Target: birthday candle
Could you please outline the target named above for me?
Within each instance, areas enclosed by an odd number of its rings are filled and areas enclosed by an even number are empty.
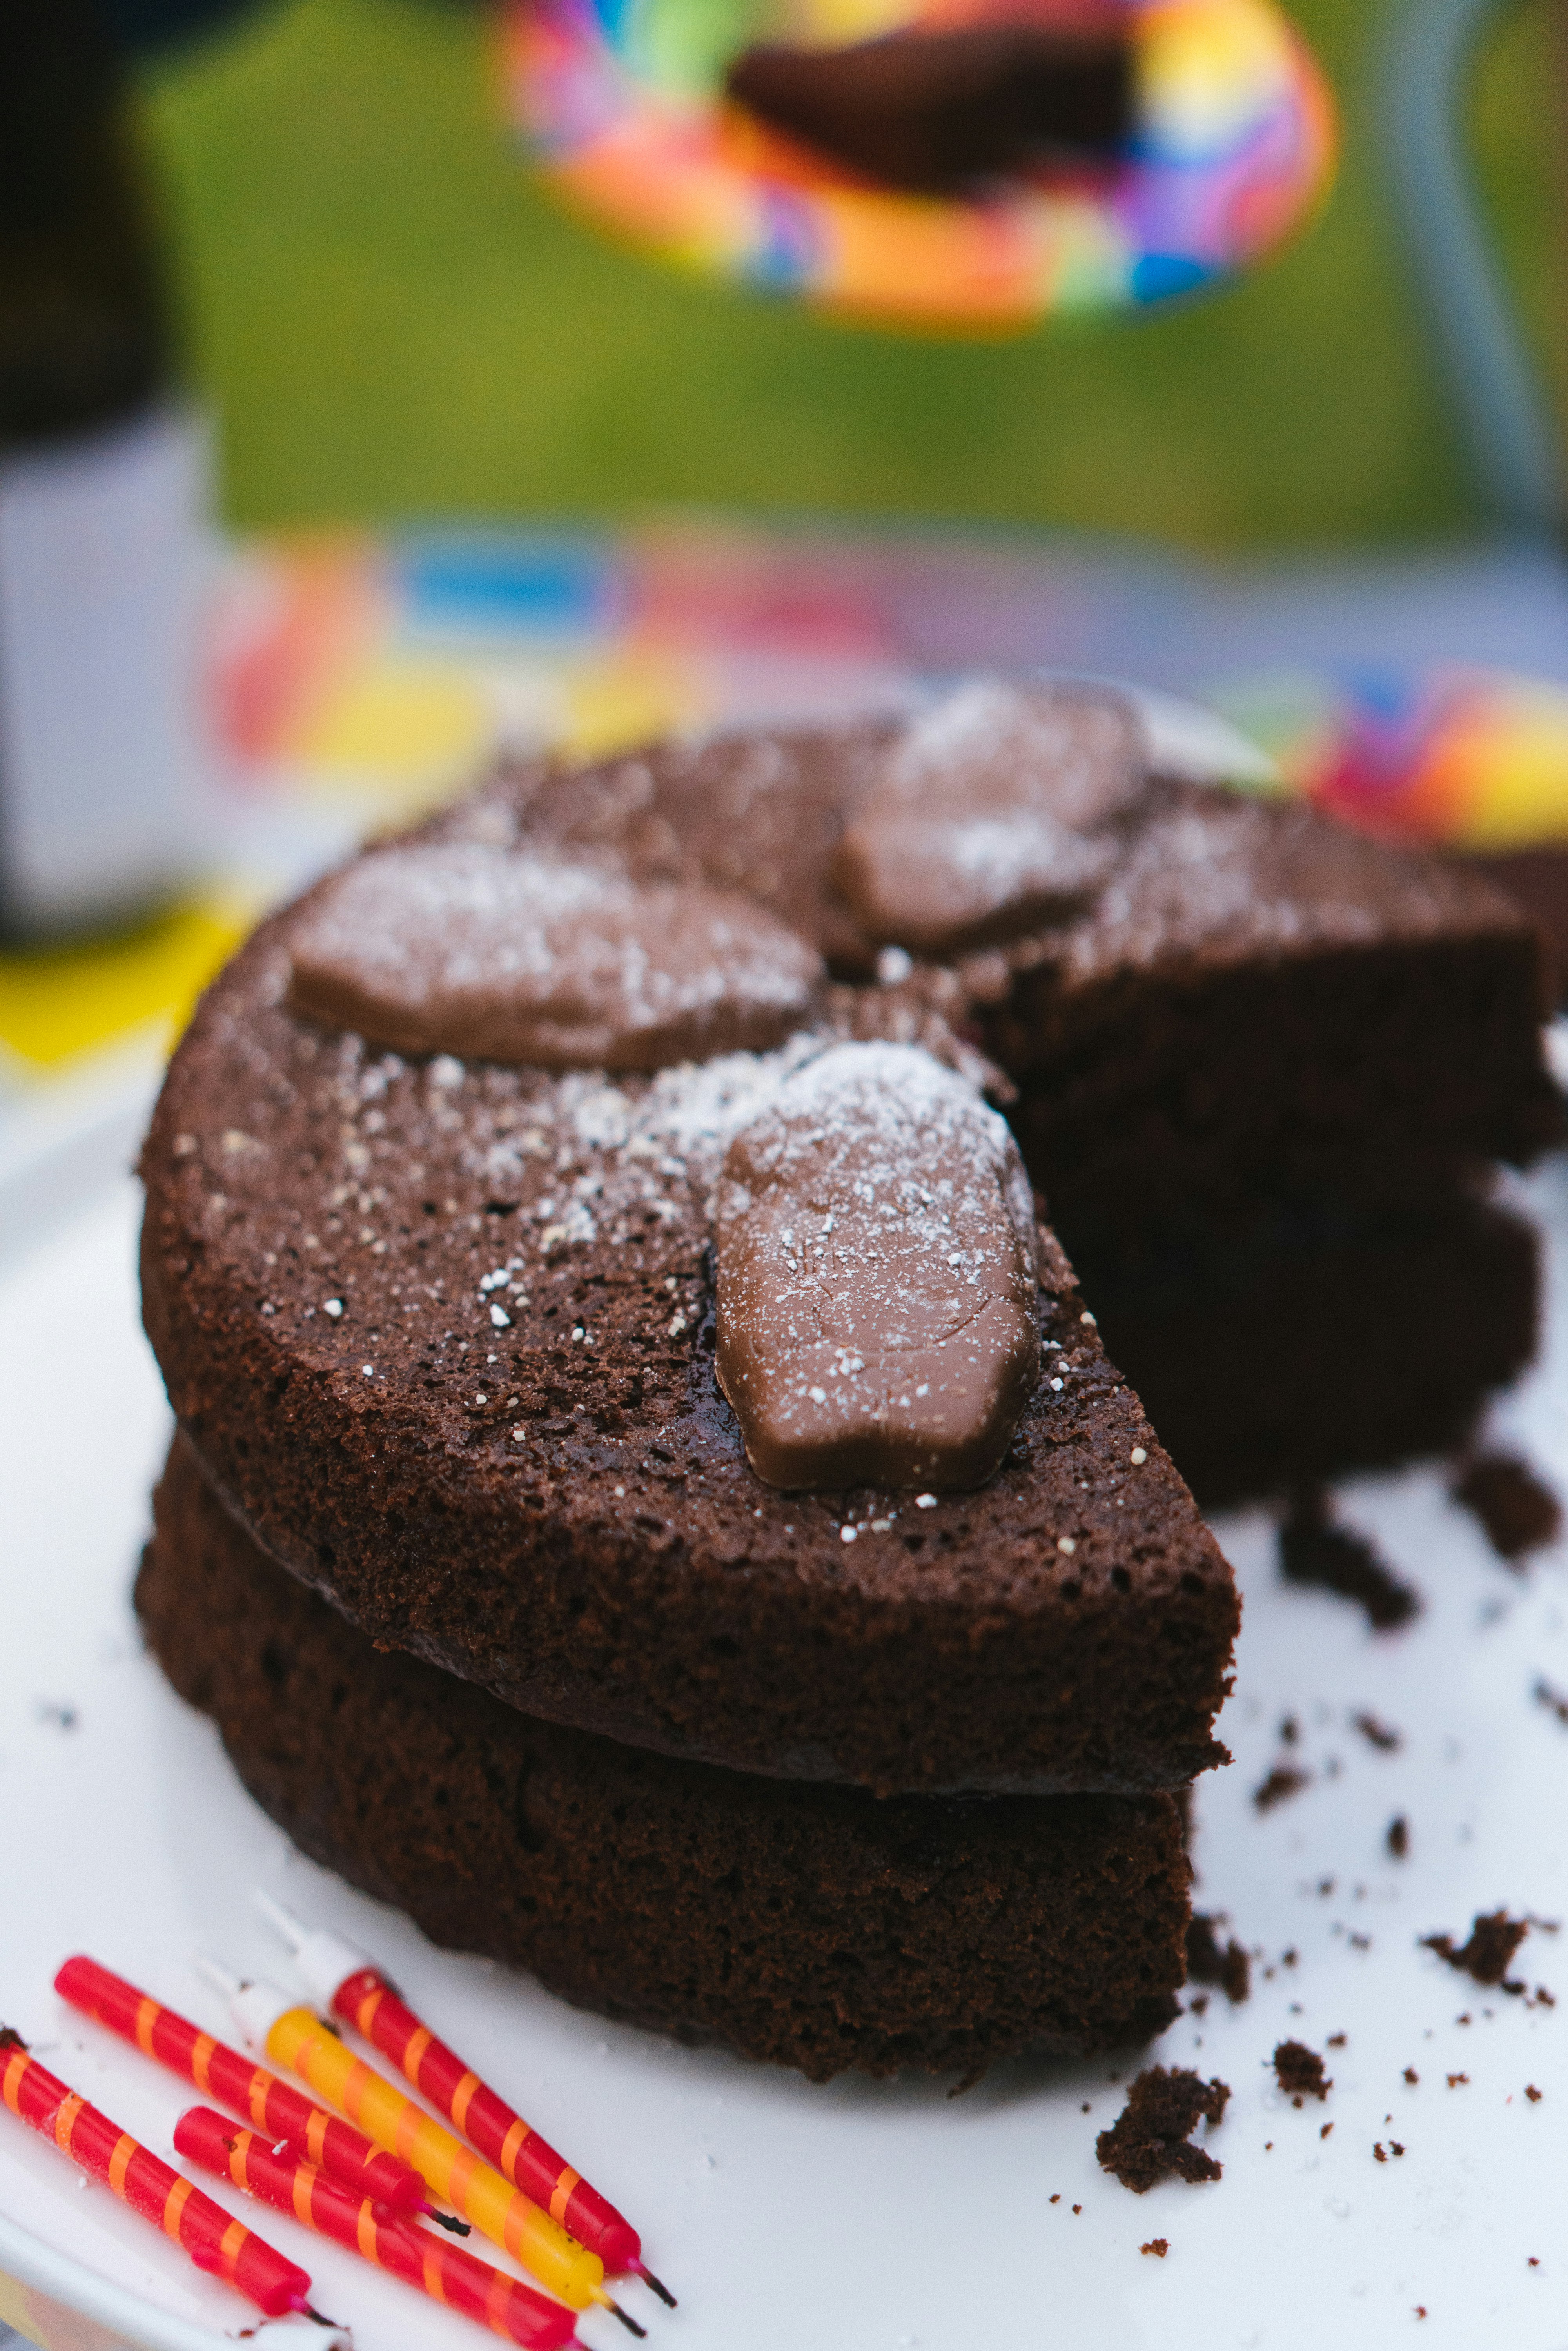
[[[283,1907],[259,1893],[256,1907],[288,1943],[312,1998],[333,2010],[395,2063],[413,2087],[439,2109],[503,2175],[602,2260],[606,2271],[637,2273],[673,2308],[675,2300],[643,2263],[640,2237],[625,2218],[423,2023],[362,1950],[328,1930],[308,1931]]]
[[[57,1992],[72,2005],[120,2035],[210,2095],[219,2097],[276,2139],[284,2138],[357,2196],[367,2196],[404,2216],[431,2210],[425,2181],[413,2168],[376,2147],[352,2126],[325,2113],[296,2090],[89,1959],[80,1954],[66,1960],[54,1980]]]
[[[402,2220],[379,2215],[371,2199],[357,2198],[291,2149],[279,2153],[263,2138],[211,2109],[197,2106],[180,2116],[173,2140],[179,2153],[361,2254],[363,2258],[531,2351],[558,2351],[558,2346],[577,2346],[572,2313],[474,2256]]]
[[[310,2276],[275,2250],[31,2058],[15,2032],[0,2032],[0,2097],[12,2111],[138,2213],[152,2221],[184,2250],[197,2268],[233,2284],[271,2318],[309,2309]]]
[[[603,2265],[520,2191],[427,2115],[412,2098],[349,2051],[332,2030],[274,1986],[238,1980],[203,1961],[204,1973],[228,1995],[241,2039],[300,2075],[309,2087],[385,2147],[419,2170],[434,2192],[521,2262],[544,2286],[577,2311],[592,2300],[607,2307],[634,2333],[644,2334],[602,2288]]]

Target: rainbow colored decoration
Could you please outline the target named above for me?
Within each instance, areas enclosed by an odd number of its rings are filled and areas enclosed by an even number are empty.
[[[1431,843],[1477,854],[1499,855],[1521,850],[1568,844],[1568,686],[1491,670],[1450,666],[1410,674],[1289,676],[1233,685],[1214,699],[1274,757],[1289,787],[1345,821],[1385,839]]]
[[[1046,168],[973,199],[941,199],[886,190],[772,134],[720,95],[726,53],[776,25],[747,22],[747,10],[705,0],[509,0],[505,54],[510,111],[547,181],[572,208],[668,264],[863,319],[941,331],[1016,333],[1050,318],[1141,308],[1187,295],[1244,269],[1298,226],[1329,185],[1337,145],[1334,105],[1320,68],[1271,0],[1126,0],[1134,46],[1136,127],[1125,156],[1106,168]],[[996,1],[799,0],[787,31],[801,42],[842,43],[916,22],[946,27],[1001,13]]]

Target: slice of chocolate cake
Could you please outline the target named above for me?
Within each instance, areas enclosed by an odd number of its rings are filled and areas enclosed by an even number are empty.
[[[568,1999],[608,2015],[828,2077],[847,2067],[974,2072],[1017,2051],[1082,2053],[1145,2039],[1171,2021],[1183,1972],[1188,1875],[1176,1801],[1169,1795],[878,1800],[854,1789],[755,1778],[663,1757],[541,1722],[408,1656],[377,1649],[322,1601],[264,1557],[208,1489],[187,1446],[177,1440],[161,1488],[136,1600],[147,1637],[178,1691],[214,1718],[246,1785],[298,1845],[376,1897],[397,1903],[437,1942],[526,1966]]]
[[[383,948],[395,858],[409,862],[415,906],[445,845],[378,851],[265,926],[209,992],[172,1067],[145,1150],[144,1313],[178,1416],[214,1482],[270,1553],[328,1594],[364,1633],[442,1666],[541,1718],[730,1768],[902,1791],[1172,1788],[1211,1763],[1238,1607],[1228,1570],[1134,1397],[1105,1356],[1065,1258],[1035,1219],[1011,1138],[967,1082],[912,1044],[841,1041],[856,1010],[911,1025],[891,998],[834,999],[781,1048],[618,1077],[390,1052],[319,1021],[369,869],[378,1019],[404,1018]],[[515,1015],[561,1033],[667,1003],[648,930],[608,961],[579,919],[575,955],[553,962],[552,1001],[520,950],[495,984]],[[691,996],[713,1020],[755,966],[732,942]],[[423,952],[403,971],[413,995],[426,987]],[[475,1005],[454,995],[456,1046]]]

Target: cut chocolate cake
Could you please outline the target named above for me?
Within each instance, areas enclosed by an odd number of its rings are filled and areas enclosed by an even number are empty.
[[[136,1593],[147,1636],[176,1688],[214,1719],[245,1783],[303,1849],[368,1892],[402,1907],[435,1941],[528,1967],[567,1998],[610,2015],[827,2077],[846,2067],[972,2072],[1019,2050],[1078,2053],[1145,2039],[1171,2021],[1183,1972],[1188,1875],[1176,1802],[1170,1795],[879,1800],[852,1789],[745,1777],[544,1724],[405,1656],[378,1651],[320,1600],[263,1557],[207,1488],[187,1447],[177,1441],[156,1500],[156,1524]]]
[[[1371,1410],[1367,1384],[1399,1384],[1397,1346],[1336,1346],[1333,1260],[1383,1266],[1396,1303],[1461,1233],[1491,1270],[1445,1360],[1496,1375],[1527,1346],[1532,1258],[1469,1188],[1489,1157],[1526,1158],[1558,1131],[1537,1028],[1543,998],[1534,935],[1482,881],[1341,833],[1303,810],[1154,775],[1135,705],[1108,689],[979,683],[913,719],[674,743],[584,768],[519,767],[405,839],[380,843],[265,925],[208,992],[172,1065],[144,1150],[143,1312],[180,1423],[138,1603],[171,1679],[215,1718],[248,1785],[308,1850],[409,1908],[434,1938],[522,1960],[576,2001],[829,2074],[843,2064],[979,2067],[1008,2050],[1099,2048],[1168,2019],[1187,1918],[1179,1792],[1213,1763],[1239,1608],[1229,1571],[1122,1370],[1127,1343],[1155,1369],[1186,1445],[1216,1483],[1360,1441],[1406,1441],[1410,1412]],[[1322,1311],[1271,1329],[1281,1236]],[[1304,1447],[1281,1427],[1328,1360],[1339,1385]],[[1094,1265],[1118,1338],[1109,1353],[1057,1228]],[[1466,1410],[1458,1374],[1420,1391],[1450,1441]]]
[[[803,1031],[783,1050],[620,1079],[403,1057],[321,1029],[290,1008],[291,938],[316,939],[327,885],[260,931],[207,996],[172,1067],[145,1152],[144,1313],[179,1419],[217,1487],[271,1555],[327,1593],[360,1626],[547,1719],[739,1770],[855,1782],[881,1792],[1173,1788],[1211,1763],[1238,1607],[1228,1570],[1134,1397],[1108,1361],[1061,1249],[1030,1227],[1029,1366],[1019,1364],[974,1476],[1004,1453],[988,1484],[960,1491],[923,1437],[905,1458],[837,1458],[784,1491],[759,1476],[714,1369],[726,1260],[715,1274],[715,1198],[732,1140],[818,1108],[827,1062],[901,1052],[963,1092],[928,1056]],[[955,1291],[956,1330],[988,1240],[958,1199],[936,1270]],[[822,1327],[823,1363],[796,1384],[854,1403],[848,1328]],[[913,1362],[881,1425],[919,1431],[929,1370]],[[845,1218],[856,1175],[840,1167],[813,1220]],[[1001,1122],[972,1095],[974,1120],[1011,1154]]]

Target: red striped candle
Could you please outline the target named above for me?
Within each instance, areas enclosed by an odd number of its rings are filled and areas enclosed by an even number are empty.
[[[198,2269],[226,2280],[272,2318],[308,2309],[310,2277],[31,2058],[16,2034],[0,2032],[0,2098],[23,2122],[57,2145],[69,2158],[180,2245]]]
[[[55,1979],[55,1991],[70,2004],[133,2043],[147,2055],[250,2119],[257,2129],[287,2141],[357,2197],[369,2197],[405,2218],[432,2210],[426,2183],[413,2168],[375,2145],[353,2126],[329,2115],[276,2076],[84,1955],[66,1960]]]
[[[181,2155],[233,2181],[239,2189],[291,2214],[307,2226],[359,2252],[362,2257],[530,2351],[555,2351],[576,2343],[573,2314],[459,2248],[378,2211],[369,2199],[359,2199],[290,2150],[280,2154],[264,2139],[209,2108],[193,2107],[181,2116],[173,2137]]]

